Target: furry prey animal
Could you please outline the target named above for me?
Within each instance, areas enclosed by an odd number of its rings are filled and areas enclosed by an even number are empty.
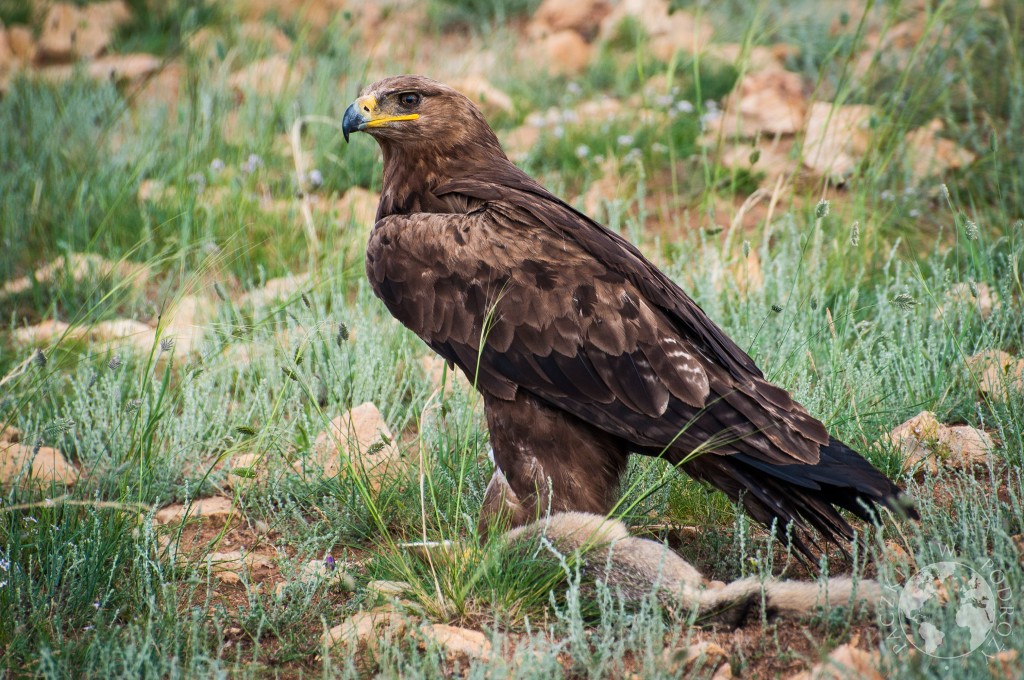
[[[383,156],[383,189],[365,259],[369,284],[390,312],[451,365],[459,367],[482,394],[497,470],[484,503],[480,529],[529,523],[548,510],[610,514],[630,453],[661,457],[685,472],[720,489],[758,521],[793,537],[797,548],[811,558],[815,532],[841,545],[854,534],[841,509],[871,520],[875,506],[898,507],[899,488],[860,455],[836,439],[785,390],[768,382],[750,357],[714,323],[684,291],[623,238],[551,194],[508,159],[480,111],[462,93],[423,76],[397,76],[370,85],[344,113],[343,134],[362,131],[375,137]]]
[[[881,586],[875,581],[866,579],[832,578],[818,582],[781,581],[770,579],[763,581],[753,577],[737,580],[718,588],[704,588],[702,575],[691,564],[659,542],[632,536],[621,522],[593,514],[569,512],[555,514],[509,531],[506,537],[511,546],[533,545],[542,537],[562,555],[583,554],[583,570],[629,600],[640,599],[648,595],[656,583],[658,599],[666,608],[691,612],[696,609],[696,623],[738,626],[763,609],[768,616],[798,616],[813,613],[818,609],[861,604],[873,609],[882,597]]]

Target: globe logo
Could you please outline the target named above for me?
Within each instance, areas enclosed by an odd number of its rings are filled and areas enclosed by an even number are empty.
[[[958,562],[944,561],[928,565],[910,579],[903,588],[899,601],[899,613],[907,639],[918,650],[936,658],[950,659],[960,657],[975,651],[987,640],[997,621],[997,599],[990,584],[974,569]],[[956,627],[951,627],[947,621],[952,612]],[[958,630],[964,634],[955,635]]]

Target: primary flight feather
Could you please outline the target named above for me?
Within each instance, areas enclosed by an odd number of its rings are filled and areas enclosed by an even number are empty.
[[[768,383],[752,359],[712,322],[692,299],[627,241],[548,192],[509,160],[482,114],[463,94],[422,75],[388,77],[368,87],[343,115],[344,135],[360,130],[375,137],[383,153],[383,189],[366,256],[366,271],[374,291],[392,313],[449,363],[460,368],[482,394],[496,467],[485,501],[480,525],[486,532],[494,523],[522,525],[549,511],[609,512],[630,452],[660,456],[725,492],[754,518],[778,530],[793,525],[801,551],[813,528],[832,541],[853,535],[838,507],[867,519],[876,503],[895,508],[900,489],[863,458],[836,439],[783,389]]]

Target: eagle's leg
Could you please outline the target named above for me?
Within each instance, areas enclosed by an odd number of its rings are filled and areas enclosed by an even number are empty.
[[[485,397],[485,408],[496,469],[485,494],[479,526],[482,539],[491,531],[501,531],[531,522],[548,513],[575,511],[606,515],[616,502],[620,479],[626,468],[628,453],[624,443],[565,412],[550,407],[521,391],[513,401]]]

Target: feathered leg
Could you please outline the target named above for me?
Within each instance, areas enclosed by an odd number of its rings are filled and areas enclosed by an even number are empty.
[[[620,479],[626,468],[628,453],[622,442],[562,411],[551,408],[521,391],[513,401],[485,398],[485,407],[496,469],[486,492],[479,525],[482,538],[491,530],[501,531],[533,521],[550,512],[576,511],[605,515],[611,510],[617,498]]]

